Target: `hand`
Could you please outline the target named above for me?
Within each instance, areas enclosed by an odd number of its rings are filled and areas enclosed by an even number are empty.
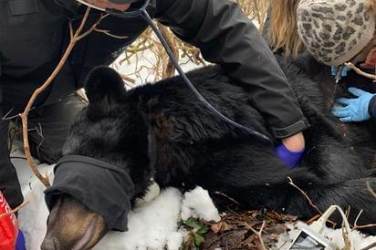
[[[294,135],[290,137],[283,139],[281,144],[276,147],[275,150],[275,155],[281,160],[291,169],[297,165],[300,161],[303,155],[305,148],[305,142],[303,134],[301,132],[299,133]]]
[[[336,100],[336,102],[343,105],[343,107],[333,107],[331,110],[332,114],[339,118],[343,122],[358,122],[366,120],[370,118],[369,109],[369,105],[372,98],[375,95],[357,88],[350,88],[347,90],[358,98],[340,98]]]

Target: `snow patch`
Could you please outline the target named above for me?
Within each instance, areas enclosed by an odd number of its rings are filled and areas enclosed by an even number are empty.
[[[216,221],[216,222],[220,221],[220,217],[218,211],[208,193],[208,191],[200,187],[196,187],[195,189],[190,192],[185,193],[182,208],[181,219],[186,220],[191,217],[197,218],[201,218],[207,221]]]

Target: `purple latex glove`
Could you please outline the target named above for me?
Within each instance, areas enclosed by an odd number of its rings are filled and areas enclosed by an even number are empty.
[[[293,152],[286,148],[282,142],[281,144],[276,147],[274,153],[275,151],[275,155],[287,165],[289,169],[293,169],[300,161],[305,150],[305,149],[300,150],[302,151]]]

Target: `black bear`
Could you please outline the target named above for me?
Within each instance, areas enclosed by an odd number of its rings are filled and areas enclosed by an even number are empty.
[[[51,211],[48,222],[48,231],[42,246],[42,250],[90,249],[111,229],[124,230],[130,201],[144,195],[153,178],[161,187],[172,186],[187,190],[199,184],[210,191],[220,191],[253,209],[268,208],[310,219],[316,212],[307,202],[306,198],[287,182],[290,176],[295,184],[302,188],[318,207],[323,211],[333,204],[346,208],[351,207],[350,220],[354,220],[360,209],[364,211],[358,223],[376,223],[376,198],[366,189],[366,182],[376,189],[376,180],[372,168],[375,149],[372,129],[365,129],[357,134],[358,124],[342,125],[329,115],[326,96],[315,81],[300,72],[302,68],[289,62],[281,62],[282,67],[292,84],[302,109],[312,126],[305,131],[306,151],[300,165],[291,170],[273,154],[274,145],[232,126],[211,113],[185,85],[180,76],[126,91],[118,74],[111,69],[104,67],[97,68],[90,74],[85,87],[90,103],[79,116],[64,147],[62,160],[57,166],[53,187],[46,191],[46,200]],[[216,65],[189,72],[188,76],[200,93],[215,107],[226,116],[239,123],[271,137],[260,114],[253,106],[245,86],[231,79]]]

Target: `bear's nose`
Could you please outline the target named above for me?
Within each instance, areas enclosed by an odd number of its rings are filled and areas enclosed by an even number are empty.
[[[57,242],[57,240],[54,236],[53,238],[45,238],[41,246],[41,250],[59,250],[58,245],[56,242]]]

